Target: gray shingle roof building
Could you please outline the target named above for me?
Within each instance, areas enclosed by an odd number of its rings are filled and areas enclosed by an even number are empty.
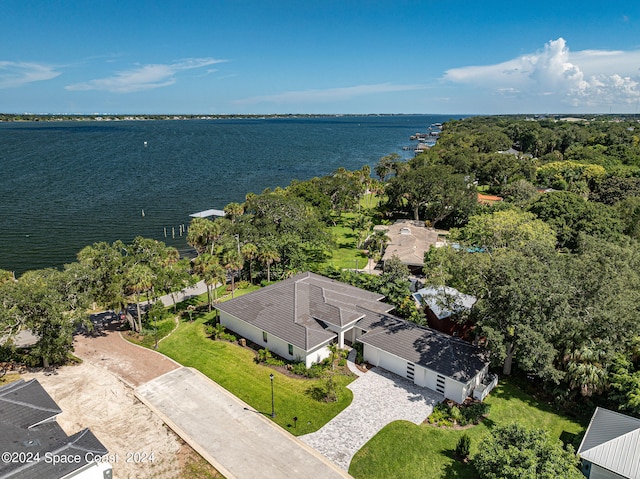
[[[594,413],[581,444],[577,450],[583,462],[583,471],[587,477],[603,477],[635,479],[640,479],[640,420],[623,414],[598,407]]]
[[[241,297],[216,305],[218,310],[228,313],[252,325],[304,350],[309,350],[334,338],[337,334],[327,329],[326,324],[342,327],[355,322],[364,316],[364,312],[357,309],[357,305],[372,311],[388,312],[394,307],[379,301],[385,297],[310,272],[306,272],[292,277]]]
[[[73,477],[74,472],[79,472],[95,466],[91,459],[108,454],[107,450],[88,428],[69,437],[55,420],[62,411],[35,378],[29,381],[20,380],[0,387],[0,451],[10,458],[17,459],[7,461],[3,459],[0,463],[0,479],[51,479]],[[108,471],[106,476],[99,470],[94,477],[110,477],[110,466],[101,468]],[[68,462],[55,463],[54,458],[71,458]]]
[[[460,382],[468,382],[485,368],[489,360],[487,351],[460,339],[452,337],[440,332],[388,315],[367,314],[369,331],[358,339],[362,343],[371,345],[412,363],[417,364]]]
[[[448,397],[460,402],[478,386],[488,371],[489,359],[486,351],[462,340],[390,315],[393,306],[381,302],[383,296],[337,281],[307,272],[248,294],[217,305],[222,324],[251,341],[287,359],[304,361],[307,367],[329,356],[328,344],[335,341],[340,348],[347,341],[363,343],[365,360],[379,366],[432,388],[445,377],[449,378],[443,387]]]

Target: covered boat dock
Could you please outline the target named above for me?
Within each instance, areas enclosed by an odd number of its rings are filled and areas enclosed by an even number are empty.
[[[216,209],[210,209],[196,213],[188,215],[194,218],[206,218],[214,216],[219,217],[224,217],[226,213],[222,210]]]

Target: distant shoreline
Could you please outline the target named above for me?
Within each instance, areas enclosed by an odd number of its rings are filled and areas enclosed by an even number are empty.
[[[637,114],[590,113],[580,114],[495,114],[491,115],[475,114],[445,114],[409,113],[321,114],[317,113],[301,114],[176,114],[39,114],[29,114],[0,113],[0,123],[56,122],[106,122],[129,121],[169,121],[192,120],[257,120],[280,119],[307,119],[330,118],[358,118],[428,116],[448,117],[452,119],[459,119],[471,117],[501,117],[515,119],[534,120],[547,119],[566,121],[588,121],[600,119],[640,121]]]
[[[428,114],[416,113],[406,114],[400,113],[378,114],[371,113],[367,114],[257,114],[200,115],[198,114],[183,114],[179,115],[159,114],[135,114],[131,115],[121,114],[94,114],[90,115],[60,114],[12,114],[0,113],[0,122],[48,122],[71,121],[122,121],[195,120],[270,119],[323,118],[358,117],[379,117],[402,116],[423,116]]]

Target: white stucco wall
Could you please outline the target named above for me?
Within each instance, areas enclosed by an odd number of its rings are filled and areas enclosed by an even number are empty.
[[[468,395],[469,388],[465,385],[445,376],[445,392],[444,394],[447,399],[450,399],[458,403],[462,403]]]
[[[329,356],[330,352],[326,344],[308,352],[294,345],[293,346],[293,354],[289,354],[289,343],[267,332],[267,341],[263,342],[263,330],[262,330],[223,311],[220,311],[220,323],[238,335],[258,344],[281,357],[293,361],[303,361],[308,369],[314,363],[321,361]]]
[[[406,378],[407,361],[367,344],[364,344],[363,355],[364,360],[376,366],[378,366]]]
[[[355,343],[357,338],[361,337],[366,332],[357,326],[354,326],[354,327],[350,329],[345,332],[345,339],[351,341],[351,343]]]
[[[306,357],[305,362],[307,368],[308,368],[315,363],[318,363],[330,356],[331,352],[328,348],[328,344],[315,350],[309,352]]]
[[[424,386],[431,390],[435,391],[437,386],[437,373],[431,370],[424,368],[420,367],[425,370],[424,371],[425,379],[425,384]]]

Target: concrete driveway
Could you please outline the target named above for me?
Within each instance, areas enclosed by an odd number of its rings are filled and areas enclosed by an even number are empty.
[[[419,425],[433,412],[433,406],[444,399],[443,395],[418,386],[403,378],[380,368],[373,368],[351,383],[348,387],[353,393],[353,400],[351,404],[328,423],[316,432],[301,436],[302,440],[324,455],[341,468],[347,471],[355,453],[386,425],[397,420],[407,420]]]
[[[351,477],[306,444],[280,428],[195,369],[183,367],[167,373],[140,386],[135,391],[136,396],[156,413],[169,426],[228,479],[234,478],[245,479],[299,477],[311,477],[315,479],[334,479]]]

